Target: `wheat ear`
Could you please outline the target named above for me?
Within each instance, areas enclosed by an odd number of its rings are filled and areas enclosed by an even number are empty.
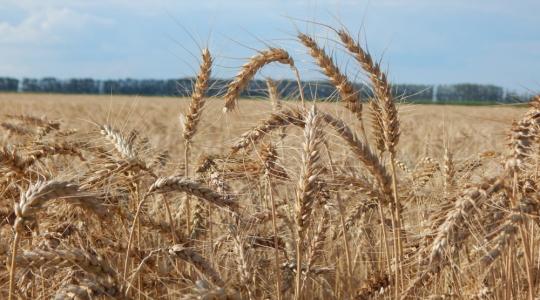
[[[208,88],[212,67],[213,59],[208,49],[204,48],[202,52],[202,60],[191,98],[189,109],[185,117],[185,122],[183,122],[183,137],[186,141],[190,141],[197,130],[197,126],[199,122],[205,103],[205,95]]]
[[[193,265],[199,271],[207,277],[216,285],[222,288],[225,284],[223,280],[219,274],[204,257],[192,249],[184,247],[183,245],[178,244],[174,245],[168,249],[168,253],[173,257],[178,258],[187,262]]]
[[[272,105],[274,111],[278,111],[282,109],[282,105],[276,82],[270,78],[267,78],[266,81],[267,89],[270,101],[271,101]]]
[[[132,143],[127,139],[119,132],[108,125],[102,125],[101,128],[101,134],[107,138],[113,145],[122,158],[131,163],[137,161],[137,154],[134,148]]]
[[[427,265],[426,269],[419,274],[412,282],[402,295],[400,299],[407,299],[410,295],[417,287],[433,277],[435,274],[439,273],[448,262],[445,254],[450,251],[451,246],[455,252],[462,247],[464,241],[472,232],[465,227],[467,219],[472,217],[475,207],[481,206],[483,202],[504,187],[504,178],[493,178],[484,181],[481,185],[470,188],[462,193],[462,194],[456,201],[453,207],[443,218],[435,233],[435,237],[430,247],[430,254],[424,261]]]
[[[303,126],[304,122],[301,111],[293,108],[291,109],[287,109],[282,111],[274,112],[266,119],[259,123],[259,124],[243,134],[241,136],[232,147],[231,152],[229,156],[233,155],[238,152],[238,151],[258,142],[273,130],[292,124],[298,126]]]
[[[382,115],[381,117],[383,126],[382,131],[385,141],[386,150],[392,153],[395,152],[395,147],[399,139],[399,121],[397,117],[397,111],[391,91],[391,87],[389,83],[386,75],[381,69],[379,64],[374,62],[370,54],[361,47],[350,35],[345,29],[338,30],[338,35],[344,45],[360,64],[364,70],[368,73],[376,96],[374,100],[377,104],[375,110],[379,111]]]
[[[171,176],[167,177],[162,177],[157,179],[150,187],[147,194],[156,193],[162,193],[176,191],[185,192],[222,208],[228,208],[235,212],[238,208],[238,203],[227,197],[209,188],[204,186],[197,182],[187,179],[182,176]]]
[[[310,221],[312,209],[315,201],[318,188],[317,179],[321,171],[319,160],[320,160],[319,147],[323,140],[323,136],[321,124],[321,119],[317,112],[316,106],[313,106],[311,110],[305,115],[304,140],[302,155],[302,162],[299,181],[298,182],[296,192],[296,202],[295,217],[297,238],[296,243],[296,261],[297,265],[296,284],[296,289],[295,291],[297,299],[301,297],[302,291],[302,265],[303,247],[305,231]]]
[[[14,274],[16,266],[15,259],[19,241],[26,222],[34,218],[36,212],[42,208],[44,204],[53,199],[64,199],[74,204],[93,211],[99,214],[104,214],[105,210],[96,199],[87,193],[81,190],[79,186],[71,181],[66,181],[50,180],[48,181],[39,181],[29,187],[25,192],[21,192],[20,201],[16,203],[14,209],[16,217],[14,224],[15,235],[12,247],[11,265],[10,270],[9,299],[12,299],[14,290]]]
[[[294,69],[294,62],[287,51],[279,48],[268,48],[270,49],[259,51],[258,54],[250,58],[248,62],[242,66],[242,70],[238,73],[233,81],[229,84],[228,89],[224,97],[225,99],[225,106],[223,109],[224,112],[232,111],[236,107],[236,103],[240,95],[241,91],[245,89],[249,82],[254,76],[256,72],[266,65],[275,62],[288,65]]]
[[[362,104],[360,100],[360,95],[352,83],[348,79],[339,69],[323,49],[319,47],[316,41],[311,37],[303,33],[298,33],[298,38],[305,47],[309,49],[310,54],[315,60],[321,69],[338,91],[343,102],[348,109],[356,115],[359,120],[362,120]]]
[[[325,122],[330,125],[349,146],[352,152],[356,154],[358,158],[366,167],[377,182],[379,188],[387,198],[378,200],[386,204],[388,200],[392,195],[390,184],[391,179],[386,167],[381,162],[377,156],[372,152],[368,146],[358,139],[356,135],[348,125],[343,121],[327,113],[320,113]]]

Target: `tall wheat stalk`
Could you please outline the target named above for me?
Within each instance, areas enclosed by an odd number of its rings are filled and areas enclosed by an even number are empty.
[[[319,147],[323,139],[320,116],[317,113],[317,107],[313,106],[305,115],[304,141],[302,155],[302,166],[296,192],[296,206],[295,210],[296,236],[296,275],[295,298],[298,299],[302,298],[302,267],[303,247],[305,232],[310,221],[313,205],[316,200],[317,188],[317,178],[320,172],[319,153]]]
[[[373,111],[376,115],[376,120],[374,123],[377,129],[376,136],[381,136],[380,140],[384,141],[385,149],[390,155],[390,160],[392,179],[393,201],[393,215],[392,219],[395,245],[396,265],[396,283],[398,279],[403,289],[403,276],[401,268],[401,260],[403,256],[403,249],[401,233],[402,227],[401,206],[397,192],[396,155],[396,147],[398,143],[400,134],[398,114],[394,98],[391,92],[391,88],[386,75],[381,69],[379,63],[374,63],[369,53],[363,50],[359,43],[355,41],[345,29],[338,30],[338,35],[344,45],[360,64],[364,70],[368,73],[375,93],[375,97],[373,101]],[[399,292],[396,284],[396,298]]]
[[[184,177],[189,178],[190,164],[190,153],[192,138],[197,131],[197,126],[204,108],[205,102],[205,94],[208,88],[213,59],[209,51],[206,47],[202,52],[202,60],[199,72],[197,76],[190,103],[189,110],[184,119],[181,114],[181,123],[183,128],[184,148],[184,160],[185,170]],[[192,222],[191,219],[191,203],[190,196],[186,195],[186,201],[185,205],[186,209],[186,234],[190,235],[192,230],[191,227]],[[198,202],[196,205],[200,205]]]
[[[268,196],[270,200],[272,219],[272,225],[274,248],[274,256],[275,270],[277,275],[276,278],[276,290],[277,300],[281,299],[281,280],[280,267],[279,244],[278,240],[277,217],[277,212],[276,203],[274,195],[275,191],[272,182],[272,175],[275,171],[274,170],[276,165],[277,155],[276,149],[270,144],[263,147],[263,153],[261,154],[263,161],[265,169],[265,178],[267,189]]]

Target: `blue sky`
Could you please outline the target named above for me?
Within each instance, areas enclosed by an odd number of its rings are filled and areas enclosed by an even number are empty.
[[[210,0],[136,0],[80,0],[60,1],[0,0],[0,76],[31,77],[53,76],[61,78],[79,77],[108,78],[176,78],[195,75],[200,46],[208,46],[216,58],[215,77],[231,77],[246,58],[254,54],[254,49],[262,49],[269,45],[283,47],[292,54],[305,79],[317,79],[322,77],[302,47],[294,39],[296,30],[300,30],[316,36],[349,75],[362,80],[358,67],[335,42],[335,35],[313,22],[338,26],[342,23],[362,41],[389,72],[392,81],[402,83],[451,83],[468,82],[497,84],[511,89],[540,91],[540,1],[534,0],[382,0],[360,1],[344,0],[230,0],[226,1]],[[271,76],[277,79],[293,77],[289,69],[272,65],[259,76]]]

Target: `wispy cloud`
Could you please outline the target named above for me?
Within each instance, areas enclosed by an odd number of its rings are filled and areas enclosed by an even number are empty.
[[[42,45],[56,43],[64,41],[74,34],[80,33],[83,30],[89,30],[93,26],[112,25],[113,21],[108,19],[85,13],[81,13],[68,8],[47,8],[43,10],[31,10],[23,20],[15,24],[5,21],[0,23],[0,44],[4,45],[9,44],[27,44]]]

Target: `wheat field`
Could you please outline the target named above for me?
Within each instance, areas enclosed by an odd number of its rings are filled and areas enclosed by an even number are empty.
[[[268,81],[268,99],[238,100],[240,92],[259,69],[270,63],[288,64],[295,72],[294,61],[284,49],[262,50],[245,64],[222,98],[204,98],[213,61],[209,50],[203,51],[192,98],[18,94],[0,94],[1,131],[0,234],[0,297],[30,299],[446,299],[534,299],[539,292],[540,260],[538,231],[540,202],[538,196],[540,97],[532,98],[530,106],[494,106],[478,107],[399,104],[390,91],[390,84],[378,64],[342,29],[337,36],[367,74],[376,97],[360,100],[354,86],[313,38],[302,33],[297,37],[339,92],[337,101],[282,101],[272,82]]]

